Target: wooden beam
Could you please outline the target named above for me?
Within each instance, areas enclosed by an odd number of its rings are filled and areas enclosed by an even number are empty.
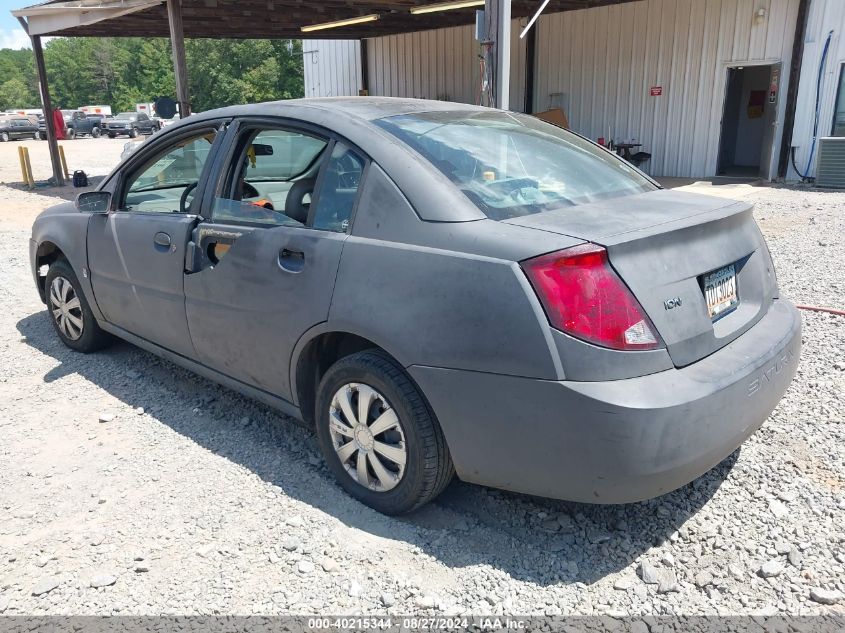
[[[369,95],[370,82],[369,79],[369,58],[368,39],[360,39],[360,54],[361,76],[361,89],[364,95]]]
[[[798,96],[798,90],[800,81],[806,31],[810,9],[810,0],[801,0],[799,7],[793,42],[792,53],[788,83],[786,107],[777,174],[781,178],[785,178],[788,173]]]
[[[184,31],[182,19],[182,0],[167,0],[167,8],[176,90],[180,116],[184,118],[191,114],[187,68],[184,39]]]
[[[523,109],[526,114],[532,114],[534,110],[535,82],[535,77],[537,52],[537,36],[538,28],[535,26],[529,30],[526,36],[525,82],[524,106]]]
[[[53,109],[50,96],[42,45],[40,36],[32,36],[31,41],[35,59],[39,85],[39,89],[44,117],[49,151],[54,181],[57,186],[63,186],[65,182],[59,153],[53,116]]]

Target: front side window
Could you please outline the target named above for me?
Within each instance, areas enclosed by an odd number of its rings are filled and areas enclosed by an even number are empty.
[[[840,137],[845,136],[845,63],[840,68],[839,80],[837,94],[837,98],[834,116],[832,136]]]
[[[323,139],[296,130],[250,130],[243,135],[230,170],[230,175],[221,196],[216,199],[212,216],[215,221],[255,223],[265,225],[306,225],[323,154],[329,144]]]
[[[656,186],[627,163],[580,137],[567,131],[529,116],[503,112],[478,112],[457,111],[420,113],[387,117],[374,122],[400,139],[430,162],[448,178],[490,219],[500,220],[654,190]]]
[[[126,211],[171,213],[172,212],[185,212],[198,184],[204,166],[210,154],[216,133],[212,131],[208,131],[182,140],[129,177],[122,209]]]

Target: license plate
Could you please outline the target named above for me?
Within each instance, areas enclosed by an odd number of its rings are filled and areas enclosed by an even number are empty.
[[[703,278],[703,288],[709,314],[713,321],[734,309],[739,304],[737,289],[735,266],[733,264],[707,274]]]

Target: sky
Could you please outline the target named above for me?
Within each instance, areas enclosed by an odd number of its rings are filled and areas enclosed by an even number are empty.
[[[11,10],[33,5],[38,3],[40,0],[0,0],[0,48],[9,48],[18,49],[23,47],[30,48],[30,42],[28,37],[21,27],[16,18],[9,14]]]

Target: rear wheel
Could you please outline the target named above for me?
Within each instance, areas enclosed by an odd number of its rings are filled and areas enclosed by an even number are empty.
[[[76,137],[76,132],[74,128],[69,128],[67,131],[67,135],[69,140],[74,140]]]
[[[318,389],[315,419],[319,444],[328,465],[343,488],[361,502],[383,513],[392,515],[410,512],[435,498],[450,482],[454,472],[444,437],[436,419],[418,390],[399,364],[381,351],[369,350],[343,358],[326,371]]]
[[[91,134],[93,138],[97,138],[101,135],[101,131],[99,127],[93,127],[92,130]]]
[[[98,350],[110,343],[111,337],[99,327],[87,301],[80,289],[78,279],[66,259],[58,259],[50,266],[46,278],[46,294],[48,313],[55,330],[63,343],[72,349],[86,353]]]
[[[38,132],[35,132],[33,135],[33,139],[35,140],[39,140],[40,136]]]
[[[0,141],[4,142],[8,142],[10,140],[10,136],[8,132],[4,132],[0,133]]]

